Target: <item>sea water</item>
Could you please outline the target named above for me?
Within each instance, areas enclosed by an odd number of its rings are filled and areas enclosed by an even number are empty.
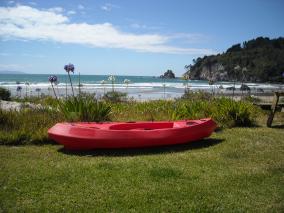
[[[128,97],[132,97],[135,99],[159,99],[164,98],[169,99],[179,97],[182,95],[187,87],[193,91],[201,90],[206,91],[225,92],[223,93],[230,92],[225,88],[235,86],[238,91],[242,83],[224,82],[217,82],[213,85],[209,85],[208,81],[196,80],[192,80],[186,81],[179,78],[173,79],[164,79],[153,76],[123,76],[121,75],[115,76],[115,82],[108,81],[108,75],[80,75],[81,92],[94,93],[98,96],[101,96],[105,93],[113,90],[127,93]],[[53,91],[50,83],[48,80],[49,74],[20,74],[16,75],[8,74],[0,74],[0,87],[4,87],[10,90],[13,96],[20,95],[36,96],[42,94],[48,95],[53,95]],[[58,84],[54,86],[55,91],[58,95],[63,97],[72,93],[69,79],[67,74],[62,75],[56,75],[58,79]],[[284,85],[274,84],[267,84],[245,83],[250,87],[253,92],[260,88],[266,92],[280,89]],[[78,93],[79,89],[79,75],[70,74],[75,92]],[[127,78],[130,82],[128,85],[123,82]],[[19,86],[23,87],[21,91],[16,91]],[[104,79],[105,83],[101,83]]]

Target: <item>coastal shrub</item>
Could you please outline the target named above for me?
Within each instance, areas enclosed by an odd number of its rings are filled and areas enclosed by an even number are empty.
[[[213,109],[212,117],[219,123],[223,126],[231,127],[236,126],[245,127],[252,126],[255,124],[255,120],[258,113],[258,109],[250,102],[244,101],[237,101],[227,98],[221,98],[216,100],[213,104],[214,108]]]
[[[207,101],[203,101],[199,100],[200,101],[195,100],[197,101],[193,101],[181,102],[175,110],[172,115],[172,119],[174,120],[187,119],[197,119],[206,117],[210,117],[212,113],[211,113],[209,104]]]
[[[109,120],[110,112],[111,114],[111,109],[110,105],[102,101],[99,101],[90,96],[85,96],[87,97],[71,97],[65,100],[60,101],[59,104],[59,108],[60,110],[68,121],[78,121],[97,122]]]
[[[120,92],[116,91],[110,91],[108,92],[103,96],[103,100],[110,102],[125,102],[127,99],[127,93]]]
[[[4,100],[9,101],[10,99],[11,94],[9,90],[5,88],[1,87],[0,88],[0,100]]]
[[[198,100],[209,100],[215,97],[214,96],[212,93],[205,92],[207,91],[201,91],[201,90],[196,92],[189,90],[185,90],[185,92],[181,97],[181,99]]]
[[[248,126],[252,126],[255,124],[255,120],[258,113],[258,109],[251,103],[246,101],[237,101],[224,97],[213,99],[209,101],[199,100],[192,101],[192,100],[185,102],[181,102],[180,106],[173,111],[172,118],[173,120],[188,119],[198,119],[206,117],[211,117],[217,122],[220,127],[228,127],[241,126],[243,127]]]

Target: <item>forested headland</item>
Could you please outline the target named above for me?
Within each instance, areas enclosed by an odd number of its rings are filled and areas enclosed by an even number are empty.
[[[282,37],[275,39],[270,39],[266,37],[258,37],[258,38],[233,45],[225,52],[221,54],[206,56],[202,58],[199,57],[193,60],[193,64],[185,66],[186,70],[185,77],[195,80],[231,81],[258,82],[273,82],[284,83],[284,38]]]

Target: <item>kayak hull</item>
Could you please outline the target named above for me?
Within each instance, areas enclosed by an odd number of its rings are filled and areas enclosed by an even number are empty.
[[[64,145],[65,148],[69,150],[86,150],[108,148],[132,148],[149,147],[179,144],[186,143],[202,139],[210,136],[217,126],[215,122],[209,118],[208,119],[167,122],[127,122],[129,123],[117,122],[95,123],[94,122],[88,123],[81,122],[73,123],[59,123],[48,130],[49,138],[54,140],[58,143]]]

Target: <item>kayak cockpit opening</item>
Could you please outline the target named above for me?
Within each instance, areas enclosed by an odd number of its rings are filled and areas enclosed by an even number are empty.
[[[131,123],[115,124],[110,126],[109,129],[112,130],[153,130],[160,129],[173,128],[174,124],[173,122],[164,122],[162,123]]]

